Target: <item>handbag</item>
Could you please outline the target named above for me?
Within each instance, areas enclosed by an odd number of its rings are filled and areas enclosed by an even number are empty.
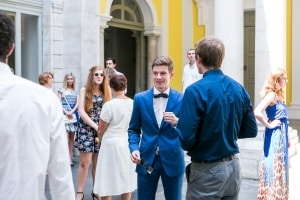
[[[66,115],[64,115],[64,123],[67,124],[72,124],[77,122],[77,119],[75,114],[73,112],[72,117],[73,118],[68,118],[68,116]],[[64,95],[63,96],[63,97],[67,103],[70,109],[72,110],[72,109],[68,101]]]
[[[74,114],[72,114],[72,118],[68,118],[67,115],[64,115],[64,122],[65,124],[69,124],[76,123],[77,122],[76,115]]]

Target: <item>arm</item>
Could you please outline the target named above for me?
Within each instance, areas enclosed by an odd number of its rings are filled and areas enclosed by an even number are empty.
[[[140,163],[140,155],[139,148],[141,129],[141,114],[139,105],[137,101],[136,97],[134,98],[134,102],[133,109],[131,119],[129,124],[128,133],[128,139],[129,147],[131,154],[131,159],[133,163]]]
[[[76,103],[74,107],[70,112],[72,114],[78,109],[79,95],[77,95],[76,99]]]
[[[49,129],[43,134],[49,134],[49,138],[50,146],[44,146],[49,148],[50,153],[49,154],[48,168],[47,170],[51,195],[53,199],[61,200],[66,199],[75,199],[73,182],[72,179],[72,175],[69,160],[69,155],[67,145],[67,140],[65,132],[65,127],[63,117],[61,110],[61,104],[55,95],[51,94],[48,99],[50,103],[49,114],[49,118],[44,120],[49,120]]]
[[[263,114],[263,113],[267,107],[268,106],[275,101],[275,93],[271,92],[269,92],[262,100],[255,109],[254,112],[255,116],[260,123],[264,126],[271,129],[271,128],[275,128],[275,127],[280,125],[282,123],[278,120],[275,120],[271,122],[267,120]]]
[[[238,138],[240,139],[245,138],[252,138],[257,136],[257,134],[258,130],[256,121],[252,107],[253,106],[250,106],[243,117],[241,126]]]
[[[101,144],[102,139],[105,132],[106,131],[109,124],[110,123],[103,121],[105,120],[100,119],[99,122],[97,136],[98,134],[99,144]]]
[[[95,123],[85,111],[84,107],[85,103],[85,89],[84,87],[80,90],[79,97],[79,102],[78,106],[79,114],[81,118],[84,122],[95,130],[98,131],[98,124]]]
[[[60,101],[61,103],[62,101],[62,92],[60,91],[58,91],[58,98]],[[62,107],[63,111],[64,114],[68,115],[70,113]]]
[[[191,90],[186,90],[184,95],[181,109],[180,113],[180,117],[178,121],[177,129],[176,130],[179,135],[181,142],[182,148],[185,150],[190,150],[195,144],[197,140],[198,130],[199,125],[201,120],[201,116],[197,113],[203,113],[199,111],[202,110],[201,105],[198,105],[197,100],[193,94]]]

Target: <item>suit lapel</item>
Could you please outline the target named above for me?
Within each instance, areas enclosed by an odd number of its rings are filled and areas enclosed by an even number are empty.
[[[168,112],[173,112],[174,109],[173,108],[177,105],[177,101],[178,95],[170,88],[169,96],[165,111]],[[166,123],[163,119],[161,125],[160,129],[161,128],[163,128],[167,123],[167,121]]]
[[[157,128],[159,128],[157,122],[156,117],[154,112],[153,101],[153,93],[154,95],[153,87],[152,89],[148,91],[145,95],[146,101],[145,99],[146,104],[146,108],[148,111],[154,124],[155,124]]]

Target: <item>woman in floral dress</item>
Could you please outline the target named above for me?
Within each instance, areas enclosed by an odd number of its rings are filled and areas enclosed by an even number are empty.
[[[288,117],[287,112],[287,108],[285,104],[285,92],[284,92],[287,81],[286,70],[279,68],[270,72],[262,91],[262,100],[255,109],[255,113],[256,117],[265,128],[264,141],[264,155],[261,166],[257,200],[288,200],[289,188],[288,159],[288,148],[289,144],[288,135],[288,126],[287,121]],[[263,114],[264,110],[266,113],[266,118]]]
[[[79,95],[79,113],[80,117],[76,141],[77,143],[76,145],[80,153],[80,160],[78,172],[77,196],[77,200],[80,200],[84,198],[83,192],[88,173],[89,167],[92,160],[92,177],[94,182],[97,160],[99,149],[96,138],[97,136],[98,124],[100,117],[100,115],[103,104],[111,99],[110,89],[108,85],[107,79],[104,68],[99,66],[95,66],[90,69],[87,80],[87,83],[85,87],[81,88]],[[92,191],[92,195],[94,199],[94,194]]]

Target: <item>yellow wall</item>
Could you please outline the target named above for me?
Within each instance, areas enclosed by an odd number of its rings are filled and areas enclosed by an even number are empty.
[[[292,98],[292,0],[287,0],[286,3],[287,7],[286,14],[287,12],[286,20],[287,18],[286,25],[286,65],[287,75],[288,81],[286,91],[286,104],[289,105],[290,105]]]
[[[201,25],[198,25],[198,13],[197,4],[194,0],[193,2],[193,31],[194,29],[193,34],[193,43],[194,45],[201,39],[205,36],[205,26]]]
[[[171,86],[175,89],[181,91],[182,85],[182,63],[182,39],[183,41],[182,34],[182,0],[169,0],[168,3],[168,21],[169,19],[168,28],[168,45],[169,55],[173,61],[175,74],[173,78],[172,77]]]
[[[158,25],[162,26],[160,25],[162,25],[162,1],[160,0],[153,0],[153,3],[155,7],[157,13]]]
[[[108,3],[107,0],[99,0],[100,2],[100,12],[101,14],[105,13],[106,4]]]

